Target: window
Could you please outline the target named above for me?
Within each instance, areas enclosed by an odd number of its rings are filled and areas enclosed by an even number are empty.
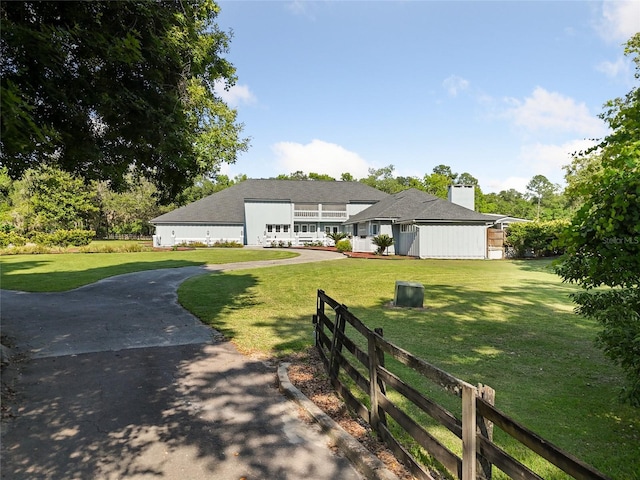
[[[331,233],[331,227],[329,226],[325,226],[325,233],[327,234]]]
[[[294,233],[299,233],[300,229],[300,225],[296,224],[294,224]]]
[[[267,225],[267,232],[272,233],[273,231],[273,225]]]
[[[308,225],[304,224],[300,227],[302,227],[302,230],[300,230],[304,233],[307,233],[308,231]]]
[[[311,233],[315,233],[316,231],[316,226],[315,224],[311,224],[310,226],[309,224],[309,232]]]
[[[275,225],[275,229],[276,233],[279,233],[281,230],[281,225]]]
[[[379,225],[377,224],[373,224],[372,223],[371,228],[372,235],[378,235],[379,229]]]
[[[283,225],[283,231],[284,233],[288,233],[289,231],[289,227],[291,226],[287,225]]]

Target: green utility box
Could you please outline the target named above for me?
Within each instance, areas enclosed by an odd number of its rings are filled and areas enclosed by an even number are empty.
[[[396,281],[395,286],[394,305],[400,307],[405,307],[422,308],[424,299],[424,287],[421,283],[402,281]]]

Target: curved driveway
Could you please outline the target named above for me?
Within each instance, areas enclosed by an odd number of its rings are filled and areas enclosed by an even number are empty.
[[[313,479],[361,479],[345,458],[335,455],[327,446],[326,438],[299,420],[295,408],[276,391],[274,366],[240,355],[230,343],[222,341],[219,335],[177,304],[176,288],[186,278],[208,272],[345,258],[338,253],[300,250],[301,256],[291,259],[146,271],[113,277],[64,293],[30,293],[0,290],[2,331],[32,352],[31,359],[22,366],[16,385],[21,409],[16,417],[3,424],[2,445],[2,478],[21,479],[159,479]]]

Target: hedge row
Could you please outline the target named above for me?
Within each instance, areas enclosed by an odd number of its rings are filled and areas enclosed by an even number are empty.
[[[76,229],[71,230],[58,230],[52,233],[36,232],[29,237],[24,237],[12,232],[6,233],[0,231],[0,248],[6,248],[10,245],[17,246],[23,246],[28,243],[32,243],[39,245],[51,247],[56,246],[64,247],[73,246],[83,246],[88,245],[95,236],[95,232],[86,230]]]
[[[531,222],[515,223],[510,225],[507,231],[507,236],[505,240],[506,245],[513,248],[516,257],[521,258],[528,256],[541,257],[556,256],[564,253],[564,247],[560,244],[559,239],[561,234],[567,227],[569,223],[568,220],[554,220],[542,222]]]

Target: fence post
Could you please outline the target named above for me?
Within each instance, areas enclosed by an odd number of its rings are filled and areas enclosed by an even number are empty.
[[[462,442],[463,446],[462,465],[462,480],[476,480],[476,452],[477,448],[476,441],[476,402],[477,390],[474,386],[464,383],[462,386]]]
[[[378,354],[376,347],[375,336],[374,332],[369,331],[367,336],[368,344],[368,353],[369,363],[368,368],[369,372],[369,392],[370,400],[369,423],[374,431],[379,434],[379,424],[380,420],[378,398],[378,378],[377,374]]]
[[[493,441],[493,423],[480,415],[477,415],[477,425],[478,433],[490,441]],[[492,480],[492,465],[490,461],[479,454],[477,466],[479,477],[484,480]],[[478,396],[491,405],[495,405],[495,390],[487,385],[478,384]]]
[[[316,315],[313,318],[314,329],[315,335],[315,344],[316,348],[321,348],[319,331],[322,331],[324,322],[320,319],[324,317],[324,308],[325,304],[321,296],[325,292],[319,288],[317,295]]]
[[[378,347],[376,342],[374,342],[375,346],[375,350],[377,365],[381,367],[385,367],[385,362],[384,351],[379,347]],[[386,386],[384,382],[376,373],[377,387],[378,385],[379,392],[386,395]],[[378,419],[381,424],[385,426],[387,425],[386,416],[384,410],[380,407],[378,407]],[[381,337],[385,336],[382,328],[375,328],[373,331]]]
[[[335,319],[330,359],[330,363],[329,378],[338,378],[339,364],[338,353],[341,353],[342,349],[342,339],[340,334],[344,334],[345,328],[345,320],[343,312],[347,307],[343,305],[339,305],[336,309],[336,315]]]

